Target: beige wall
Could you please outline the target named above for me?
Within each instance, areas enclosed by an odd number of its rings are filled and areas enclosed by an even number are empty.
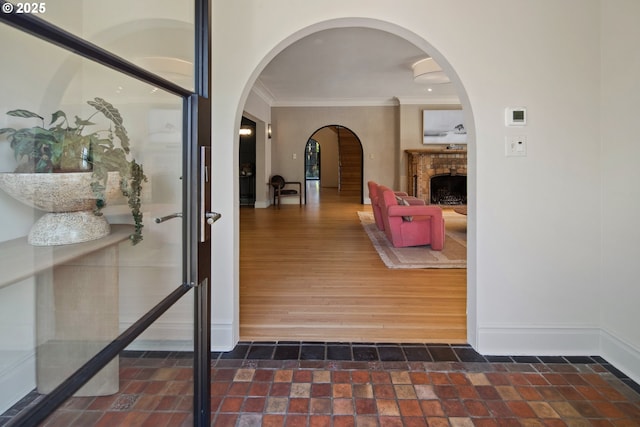
[[[350,128],[361,139],[364,153],[364,185],[369,179],[407,191],[407,160],[405,149],[425,148],[422,142],[422,111],[426,109],[461,109],[459,105],[402,104],[398,106],[372,107],[277,107],[273,109],[275,140],[272,153],[274,159],[280,159],[280,163],[274,162],[274,168],[278,169],[286,165],[292,166],[291,172],[295,172],[295,168],[304,164],[302,158],[302,149],[297,157],[300,161],[293,160],[293,155],[296,151],[298,142],[306,144],[304,133],[325,120],[323,126],[338,124]],[[324,150],[322,156],[322,187],[338,187],[337,169],[337,151],[333,152]],[[322,129],[316,139],[321,142],[333,138]],[[358,132],[346,123],[352,123],[364,131]],[[369,136],[365,142],[363,133],[365,130]]]
[[[347,127],[359,137],[363,148],[364,158],[364,172],[363,179],[365,187],[368,180],[374,180],[396,187],[397,165],[397,133],[396,107],[389,106],[379,107],[276,107],[272,109],[273,130],[272,147],[272,170],[292,181],[304,181],[304,162],[303,155],[307,140],[319,128],[329,125],[339,125]]]
[[[461,105],[445,105],[409,104],[401,104],[399,107],[399,149],[397,154],[399,167],[398,170],[399,175],[396,179],[400,183],[399,189],[406,192],[408,187],[407,178],[407,156],[404,150],[411,149],[419,149],[424,148],[422,130],[423,132],[423,110],[428,109],[436,110],[455,109],[461,109]]]

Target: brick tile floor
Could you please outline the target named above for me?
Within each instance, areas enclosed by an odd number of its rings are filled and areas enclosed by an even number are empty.
[[[511,427],[640,427],[640,396],[635,383],[621,379],[602,359],[588,358],[570,362],[566,359],[514,358],[476,362],[448,361],[384,361],[223,358],[218,355],[212,363],[211,400],[211,421],[213,426],[347,426]],[[152,357],[120,357],[120,392],[113,396],[70,399],[43,424],[48,427],[129,426],[192,426],[192,390],[190,358]]]

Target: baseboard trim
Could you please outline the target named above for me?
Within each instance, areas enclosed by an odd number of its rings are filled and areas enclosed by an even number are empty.
[[[134,340],[126,349],[126,351],[159,351],[166,352],[170,351],[183,352],[191,352],[194,350],[193,341],[189,340]]]
[[[192,325],[187,323],[161,322],[157,322],[126,348],[129,350],[140,351],[193,351],[193,343],[192,339],[193,333]],[[211,324],[211,351],[232,351],[239,339],[232,324]],[[131,325],[121,321],[120,327],[122,331]]]
[[[484,355],[520,355],[543,356],[600,356],[635,382],[640,384],[640,349],[634,347],[613,333],[604,329],[592,327],[516,327],[512,328],[498,327],[478,328],[478,346],[475,350]]]
[[[194,351],[192,339],[185,340],[183,339],[157,339],[138,339],[128,346],[126,350],[139,351]],[[231,325],[221,324],[211,324],[211,351],[232,351],[237,342]],[[183,336],[191,336],[191,330],[187,331],[185,330]],[[170,331],[175,332],[175,327]]]
[[[593,327],[546,327],[486,327],[478,329],[478,345],[476,351],[484,355],[529,356],[601,356],[635,382],[640,384],[640,349],[633,347],[610,331]],[[193,343],[191,339],[185,340],[179,338],[192,335],[192,330],[184,325],[168,324],[161,328],[154,330],[154,338],[137,340],[127,349],[146,351],[192,351]],[[211,351],[232,351],[238,341],[232,324],[211,324]],[[163,335],[164,339],[152,339]],[[0,386],[4,379],[0,375]],[[36,365],[32,357],[31,363]]]
[[[600,329],[591,327],[482,327],[478,329],[478,346],[476,350],[484,355],[524,355],[547,356],[600,355]]]
[[[8,410],[36,387],[36,365],[35,352],[25,352],[22,356],[16,355],[15,359],[5,365],[0,373],[0,414]]]
[[[233,350],[239,339],[239,338],[234,332],[233,324],[211,324],[211,351],[229,351]]]
[[[254,204],[254,208],[267,208],[274,205],[269,201],[256,201]],[[284,198],[281,200],[281,204],[285,205],[298,205],[299,203],[298,199],[292,198]],[[302,202],[303,206],[304,204],[304,199]]]
[[[601,356],[616,368],[625,374],[636,383],[640,384],[640,349],[633,347],[611,332],[602,328],[600,338]]]

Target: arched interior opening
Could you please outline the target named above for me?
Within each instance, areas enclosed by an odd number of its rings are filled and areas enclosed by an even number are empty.
[[[327,125],[314,132],[308,140],[305,149],[305,186],[306,204],[313,204],[321,203],[322,189],[336,191],[341,200],[358,200],[361,204],[363,191],[363,149],[359,138],[353,131],[346,127],[338,125]]]
[[[422,109],[414,100],[405,100],[396,97],[374,108],[368,108],[352,100],[349,105],[306,104],[299,99],[289,104],[264,97],[265,70],[269,63],[281,54],[287,54],[290,47],[303,38],[324,30],[351,28],[344,23],[352,19],[318,24],[290,36],[270,52],[256,69],[250,81],[253,86],[253,95],[251,84],[246,89],[244,99],[257,94],[270,105],[264,119],[273,127],[273,139],[267,144],[265,152],[265,169],[270,172],[284,172],[294,180],[307,181],[306,153],[309,148],[309,139],[314,139],[315,131],[326,127],[326,123],[342,123],[355,131],[362,139],[362,182],[375,179],[399,189],[407,189],[407,164],[405,152],[409,148],[404,145],[408,135],[422,132],[422,125],[419,118],[409,118]],[[443,57],[424,40],[405,29],[381,22],[356,19],[354,27],[383,32],[388,32],[419,49],[418,55],[429,55],[438,60],[451,79],[456,101],[452,103],[441,96],[427,102],[429,108],[446,107],[463,109],[468,131],[469,159],[473,162],[475,158],[473,119],[468,99],[455,73]],[[261,291],[254,295],[239,294],[241,319],[251,319],[250,323],[240,320],[239,334],[240,340],[253,339],[330,339],[316,334],[328,331],[325,323],[319,328],[314,322],[297,319],[295,324],[287,325],[282,324],[271,332],[254,329],[258,324],[260,316],[268,313],[247,313],[243,307],[258,307],[255,303],[257,296],[264,296]],[[458,334],[456,338],[438,335],[437,342],[460,342],[461,335],[464,342],[475,343],[475,291],[467,289],[467,274],[464,270],[459,272],[456,285],[463,291],[459,316],[455,315]],[[436,338],[430,336],[412,337],[395,334],[393,340],[400,341],[428,341]],[[307,272],[316,269],[312,263],[313,257],[295,253]],[[470,168],[469,198],[474,204],[475,169],[472,164]],[[392,119],[387,122],[376,115],[385,108]],[[283,294],[279,288],[278,310],[284,309]],[[341,78],[338,73],[325,75],[327,82]],[[326,154],[321,146],[320,166],[326,162]],[[242,252],[241,247],[240,268],[246,276]],[[330,338],[333,339],[354,339],[350,334]],[[373,337],[369,336],[369,340],[377,341],[387,339],[381,336]],[[319,178],[312,181],[322,182],[325,178],[322,171]],[[300,144],[301,136],[308,139],[304,145]],[[265,278],[262,270],[260,278],[264,286]],[[247,104],[243,104],[241,111],[247,112]],[[470,247],[475,241],[474,236],[470,236]],[[243,290],[249,289],[241,279]],[[410,61],[402,65],[411,68]],[[295,331],[295,337],[285,333]],[[269,322],[269,318],[262,318],[263,323]],[[355,322],[358,328],[364,325],[359,322]],[[313,57],[314,52],[309,50],[308,55]],[[298,306],[296,312],[305,309]],[[470,317],[470,325],[467,329],[467,321]],[[245,237],[241,235],[239,240],[244,241]],[[476,231],[470,227],[471,234]]]

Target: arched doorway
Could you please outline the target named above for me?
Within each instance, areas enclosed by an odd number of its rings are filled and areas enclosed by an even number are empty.
[[[363,150],[359,137],[349,128],[339,125],[327,125],[315,131],[308,140],[305,149],[305,195],[306,203],[320,203],[320,194],[323,188],[332,188],[337,189],[339,195],[346,198],[358,197],[359,203],[363,203]]]
[[[330,28],[355,27],[366,27],[388,32],[398,36],[413,44],[436,59],[450,75],[458,92],[459,102],[465,112],[465,118],[468,122],[471,159],[475,159],[475,138],[471,106],[463,86],[454,71],[443,56],[423,38],[407,29],[383,22],[357,18],[345,18],[325,22],[310,26],[299,32],[290,35],[266,54],[262,62],[254,69],[252,77],[248,81],[248,85],[239,100],[240,105],[245,105],[256,79],[272,58],[302,38],[319,30]],[[273,149],[266,154],[267,166],[274,166],[280,169],[289,165],[288,175],[304,181],[304,166],[299,155],[297,162],[289,162],[296,159],[296,150],[299,154],[303,147],[300,142],[300,134],[314,135],[308,129],[321,129],[325,123],[339,123],[344,117],[334,118],[341,115],[343,110],[319,107],[312,116],[304,120],[299,120],[295,117],[283,131],[278,119],[273,117],[273,108],[264,119],[276,124],[275,139],[269,146]],[[363,179],[367,179],[374,169],[381,174],[389,173],[387,181],[392,182],[394,178],[387,168],[381,166],[382,161],[398,160],[398,152],[387,153],[387,149],[398,150],[398,138],[402,139],[404,127],[417,127],[400,119],[400,136],[395,125],[383,128],[382,132],[372,133],[371,128],[380,121],[369,118],[366,126],[356,125],[367,146],[367,168],[366,174]],[[471,274],[467,295],[466,311],[468,315],[467,341],[472,345],[476,345],[476,298],[474,278]],[[299,103],[293,102],[292,106],[279,106],[281,114],[296,116],[296,107],[304,107]],[[473,228],[470,234],[469,256],[472,266],[475,259],[475,236]],[[470,187],[475,187],[474,162],[470,160]],[[379,144],[375,141],[389,129],[393,129],[393,133]],[[475,193],[471,192],[469,197],[475,202]],[[234,290],[237,291],[239,283],[235,283]],[[350,124],[354,121],[351,117],[347,117]],[[401,104],[400,110],[406,108]],[[397,141],[391,145],[389,141]],[[222,119],[219,124],[224,125]],[[399,170],[403,170],[401,163]],[[382,146],[384,151],[379,151]],[[258,93],[262,93],[258,87]]]

